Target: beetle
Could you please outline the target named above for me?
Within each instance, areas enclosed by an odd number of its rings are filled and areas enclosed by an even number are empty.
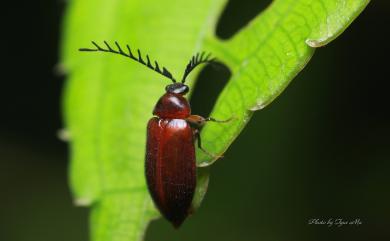
[[[217,157],[210,153],[202,147],[200,135],[200,131],[202,127],[206,122],[210,121],[222,123],[230,121],[231,119],[221,121],[210,117],[206,118],[198,115],[192,115],[190,104],[184,96],[188,93],[189,87],[185,83],[187,76],[200,64],[212,63],[217,63],[216,58],[210,58],[211,54],[205,55],[204,51],[203,53],[194,55],[187,65],[181,81],[177,82],[170,72],[164,66],[161,70],[156,60],[153,66],[148,55],[146,55],[146,63],[142,58],[140,50],[138,50],[138,57],[134,56],[128,44],[127,46],[127,52],[123,51],[119,44],[115,42],[117,49],[114,49],[104,40],[105,48],[100,47],[96,42],[92,41],[92,44],[97,48],[81,48],[80,51],[88,51],[107,52],[121,55],[132,59],[144,65],[172,81],[172,83],[166,86],[165,92],[154,107],[153,114],[155,116],[150,119],[147,125],[147,137],[145,161],[145,173],[148,189],[155,204],[161,214],[177,228],[181,225],[190,213],[192,200],[194,196],[196,185],[196,169],[195,144],[197,141],[197,147],[207,154],[213,157]]]

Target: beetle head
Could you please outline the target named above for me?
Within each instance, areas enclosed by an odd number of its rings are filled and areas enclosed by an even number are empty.
[[[187,94],[189,90],[189,87],[183,83],[174,83],[166,86],[166,88],[165,88],[167,93],[171,93],[183,95]]]

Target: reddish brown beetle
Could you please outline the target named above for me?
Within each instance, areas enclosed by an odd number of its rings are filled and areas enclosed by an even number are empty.
[[[128,44],[127,47],[128,53],[124,52],[116,41],[117,50],[112,49],[108,43],[104,42],[108,49],[104,49],[94,42],[91,42],[97,49],[89,49],[83,48],[79,51],[95,51],[108,52],[122,55],[130,58],[140,63],[170,79],[173,83],[166,86],[166,92],[158,101],[153,112],[154,117],[149,120],[147,128],[147,137],[145,170],[148,187],[150,193],[155,204],[163,216],[173,224],[176,228],[180,226],[189,214],[196,186],[196,171],[195,144],[196,140],[199,148],[209,155],[214,156],[202,148],[199,132],[206,121],[222,122],[226,122],[230,120],[220,121],[210,118],[206,118],[196,115],[191,115],[191,109],[189,104],[184,95],[189,92],[189,87],[185,83],[186,78],[193,69],[200,64],[205,63],[216,63],[214,58],[210,58],[210,54],[204,57],[204,53],[193,56],[186,68],[182,79],[180,83],[175,80],[170,72],[165,68],[161,71],[159,66],[156,60],[154,67],[151,63],[148,54],[146,63],[142,58],[140,51],[138,49],[138,58],[133,55]]]

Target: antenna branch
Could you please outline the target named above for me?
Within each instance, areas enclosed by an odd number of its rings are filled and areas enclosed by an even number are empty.
[[[154,67],[152,64],[148,55],[146,55],[147,62],[143,61],[142,55],[139,49],[137,51],[138,57],[134,56],[128,44],[127,46],[126,44],[127,52],[123,51],[117,41],[115,41],[116,49],[114,49],[109,45],[107,41],[104,41],[106,48],[103,48],[93,41],[90,42],[96,47],[92,49],[88,48],[80,48],[79,51],[86,52],[105,52],[117,54],[124,56],[136,61],[158,73],[171,80],[172,80],[174,84],[176,81],[174,77],[172,75],[170,71],[169,71],[164,67],[162,67],[162,72],[161,70],[157,62],[158,61],[154,61]]]

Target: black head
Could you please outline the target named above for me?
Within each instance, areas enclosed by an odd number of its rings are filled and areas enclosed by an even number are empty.
[[[188,93],[189,89],[189,87],[183,83],[172,83],[174,84],[167,85],[165,89],[166,89],[166,92],[171,93],[184,95]]]

